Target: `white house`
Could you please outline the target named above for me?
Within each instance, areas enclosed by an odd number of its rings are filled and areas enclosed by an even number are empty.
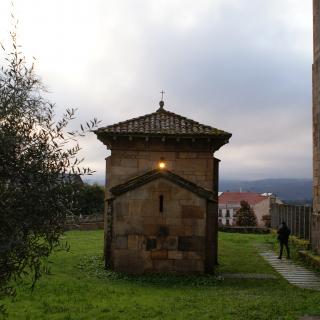
[[[231,225],[235,225],[236,221],[235,215],[237,211],[241,206],[241,201],[247,201],[251,207],[254,211],[257,218],[258,226],[263,227],[265,222],[262,220],[262,216],[270,214],[270,207],[272,203],[283,203],[271,193],[266,193],[262,194],[251,192],[219,192],[219,224],[228,226]]]

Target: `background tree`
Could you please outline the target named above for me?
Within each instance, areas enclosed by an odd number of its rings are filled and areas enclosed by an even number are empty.
[[[253,210],[250,206],[248,202],[244,201],[241,201],[241,207],[236,213],[236,225],[241,226],[256,226],[257,224],[257,219],[255,214]]]
[[[101,186],[97,184],[89,185],[91,184],[85,184],[81,186],[80,186],[78,194],[78,206],[79,208],[77,214],[86,215],[98,214],[102,214],[104,210],[104,201],[105,191],[104,187]]]
[[[77,139],[98,124],[96,119],[86,124],[86,130],[82,125],[79,131],[67,131],[68,123],[75,118],[75,109],[68,109],[59,121],[55,122],[54,105],[44,98],[44,87],[34,71],[34,65],[28,66],[20,48],[17,44],[15,32],[11,32],[12,42],[12,48],[8,51],[2,46],[6,63],[0,70],[0,296],[15,293],[11,286],[12,280],[18,280],[25,274],[31,274],[33,286],[43,271],[43,262],[50,254],[53,249],[61,246],[59,238],[62,233],[66,215],[72,212],[77,203],[72,175],[77,174],[92,174],[91,169],[78,167],[82,160],[77,160],[77,155],[80,149]]]

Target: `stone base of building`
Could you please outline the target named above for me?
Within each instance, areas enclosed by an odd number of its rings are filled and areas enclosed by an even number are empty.
[[[111,189],[112,195],[108,201],[108,209],[106,213],[105,246],[106,265],[116,271],[130,273],[161,272],[192,273],[213,273],[217,255],[217,204],[213,193],[171,172],[162,170],[154,170]]]
[[[204,273],[205,269],[204,262],[204,257],[199,255],[197,252],[183,252],[175,250],[166,250],[166,249],[147,251],[138,251],[130,249],[126,249],[122,250],[114,250],[112,256],[111,265],[110,267],[115,271],[135,274],[150,273],[195,273]],[[132,245],[138,246],[141,241],[142,236],[135,237],[129,236],[130,240],[128,238],[129,247],[132,248]],[[175,242],[172,238],[169,242]]]

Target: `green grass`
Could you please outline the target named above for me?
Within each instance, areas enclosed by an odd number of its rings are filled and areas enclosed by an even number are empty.
[[[18,288],[18,295],[15,301],[5,301],[9,314],[9,319],[17,320],[22,319],[66,319],[97,319],[196,319],[296,319],[303,315],[320,315],[320,293],[296,288],[280,278],[276,280],[218,280],[214,277],[205,276],[195,277],[176,277],[168,275],[158,276],[153,275],[137,277],[126,276],[104,271],[100,258],[102,250],[103,236],[102,231],[90,231],[86,232],[68,232],[65,236],[71,247],[70,252],[60,252],[52,256],[52,275],[43,277],[38,283],[33,293],[24,288]],[[220,233],[219,273],[266,273],[275,274],[271,267],[257,254],[256,244],[276,241],[272,235],[248,235]]]

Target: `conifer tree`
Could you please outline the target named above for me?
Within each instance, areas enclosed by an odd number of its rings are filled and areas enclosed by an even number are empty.
[[[241,201],[241,207],[236,213],[236,225],[241,226],[256,226],[257,224],[257,219],[255,214],[253,210],[250,206],[248,202],[244,201]]]

